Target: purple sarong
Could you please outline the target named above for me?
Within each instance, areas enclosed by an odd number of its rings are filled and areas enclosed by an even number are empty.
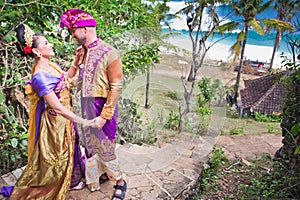
[[[108,161],[112,160],[116,158],[115,152],[116,138],[117,126],[118,108],[117,104],[113,116],[111,120],[107,120],[106,124],[100,130],[96,128],[88,127],[82,129],[83,133],[83,140],[85,145],[87,158],[89,158],[97,153],[99,154],[104,161]],[[87,119],[93,119],[96,117],[100,116],[100,114],[106,101],[106,98],[98,97],[94,98],[93,96],[88,98],[82,98],[81,102],[82,104],[83,117]]]

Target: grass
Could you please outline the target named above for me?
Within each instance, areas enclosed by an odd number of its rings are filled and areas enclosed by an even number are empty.
[[[226,135],[245,134],[281,134],[280,122],[258,122],[251,118],[233,118],[228,116],[225,118],[225,122],[222,130],[221,135]]]
[[[168,130],[162,130],[163,125],[167,120],[168,115],[172,110],[179,114],[179,105],[183,106],[183,87],[180,78],[180,74],[184,74],[184,72],[188,72],[188,69],[183,69],[183,66],[178,65],[178,60],[185,60],[177,55],[163,55],[161,59],[161,63],[156,65],[153,69],[153,71],[150,76],[149,104],[151,108],[147,109],[144,108],[146,87],[146,76],[144,75],[138,77],[134,80],[134,84],[130,85],[128,89],[124,91],[130,96],[132,100],[140,105],[138,112],[142,113],[142,119],[145,125],[151,124],[154,119],[160,127],[160,131],[157,132],[158,137],[165,138],[164,134],[168,135]],[[256,134],[281,134],[280,123],[258,122],[250,118],[234,118],[228,115],[224,119],[224,116],[221,112],[217,124],[213,121],[209,122],[214,126],[216,125],[220,126],[221,135]],[[212,66],[203,66],[200,70],[201,76],[209,75],[216,76],[225,83],[228,81],[221,79],[225,75],[226,79],[233,76],[229,71],[218,73],[224,68],[220,67],[212,69]],[[194,95],[199,94],[199,88],[195,85]],[[212,61],[209,63],[217,63]],[[225,73],[229,73],[226,76]],[[173,98],[175,94],[176,98]]]

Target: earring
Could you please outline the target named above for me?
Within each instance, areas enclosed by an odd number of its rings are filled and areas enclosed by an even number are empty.
[[[37,55],[39,58],[43,56],[42,55],[41,53],[37,53],[39,54]]]

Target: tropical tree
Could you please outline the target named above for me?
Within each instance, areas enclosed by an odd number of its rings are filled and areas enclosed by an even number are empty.
[[[284,35],[286,36],[286,41],[289,45],[288,46],[289,49],[292,54],[292,63],[294,63],[294,67],[296,66],[297,62],[297,60],[300,60],[300,41],[296,34],[299,34],[300,30],[300,19],[298,14],[297,16],[296,14],[295,19],[293,22],[294,29],[293,33],[295,33],[295,35],[293,34]],[[297,9],[299,14],[300,5],[300,2],[297,2],[295,5],[296,11]]]
[[[277,10],[277,20],[275,19],[267,19],[263,20],[264,25],[266,26],[268,31],[269,31],[270,27],[274,27],[276,31],[276,35],[273,48],[272,56],[271,58],[269,72],[273,71],[272,70],[275,54],[279,48],[283,33],[287,30],[293,31],[292,30],[293,28],[291,24],[286,22],[291,22],[291,21],[296,14],[295,6],[296,2],[297,1],[291,0],[276,0],[274,5],[274,9]]]
[[[164,21],[166,25],[169,25],[167,21],[165,21],[166,18],[171,16],[168,12],[170,8],[167,6],[167,2],[169,2],[169,0],[165,0],[161,1],[149,0],[150,4],[148,4],[147,8],[149,12],[148,13],[149,19],[148,21],[153,23],[151,24],[147,25],[151,27],[152,31],[150,31],[144,28],[145,31],[143,36],[145,44],[146,43],[153,42],[159,38],[160,32],[161,22]],[[146,67],[146,88],[145,103],[144,108],[149,108],[150,107],[149,102],[149,98],[150,78],[150,71],[151,67],[155,64],[152,61],[149,66],[148,64]],[[157,58],[156,63],[158,60]],[[154,29],[154,34],[153,32]]]
[[[223,32],[221,31],[229,30],[231,25],[229,24],[218,30],[218,28],[226,19],[226,17],[220,19],[216,11],[217,5],[227,2],[226,0],[215,1],[215,0],[196,0],[192,1],[185,1],[186,6],[177,13],[175,14],[184,14],[187,18],[186,22],[189,30],[189,36],[191,40],[192,44],[192,62],[190,67],[190,71],[188,77],[181,76],[181,79],[184,90],[184,96],[185,106],[182,110],[180,107],[180,113],[179,132],[181,132],[183,128],[183,124],[185,117],[191,110],[191,99],[193,95],[197,74],[204,61],[205,56],[209,49],[221,39],[215,40],[213,38],[216,31]],[[204,20],[204,15],[207,10],[210,17],[209,23]],[[188,82],[191,82],[190,88]],[[211,40],[207,41],[209,37]]]
[[[231,0],[231,4],[236,14],[237,15],[242,17],[241,25],[242,25],[241,31],[239,32],[237,36],[237,41],[232,45],[231,50],[234,56],[234,61],[239,56],[240,56],[239,65],[237,71],[237,75],[236,82],[234,86],[233,102],[237,107],[237,103],[238,91],[240,82],[241,70],[243,66],[244,54],[247,41],[248,33],[248,32],[250,28],[254,30],[258,33],[263,35],[265,32],[260,23],[256,18],[257,14],[261,13],[267,9],[271,4],[272,0],[268,1],[264,3],[263,0],[241,0],[239,1]],[[235,25],[239,25],[237,22]]]

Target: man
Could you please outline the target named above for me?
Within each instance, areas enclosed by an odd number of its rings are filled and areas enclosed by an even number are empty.
[[[67,26],[72,33],[72,37],[76,39],[78,44],[83,45],[76,50],[76,59],[79,59],[80,66],[73,66],[74,73],[69,73],[70,76],[74,76],[79,67],[79,74],[78,83],[81,87],[82,97],[81,101],[83,117],[89,119],[94,119],[94,123],[93,127],[87,127],[83,128],[83,139],[85,144],[86,156],[86,182],[91,191],[95,191],[100,189],[100,184],[108,180],[116,182],[115,188],[114,199],[124,199],[127,185],[120,170],[120,166],[115,154],[118,110],[117,102],[122,91],[122,65],[119,52],[114,48],[97,37],[96,30],[96,22],[92,15],[84,11],[77,9],[71,9],[62,14],[60,19],[61,27]]]

